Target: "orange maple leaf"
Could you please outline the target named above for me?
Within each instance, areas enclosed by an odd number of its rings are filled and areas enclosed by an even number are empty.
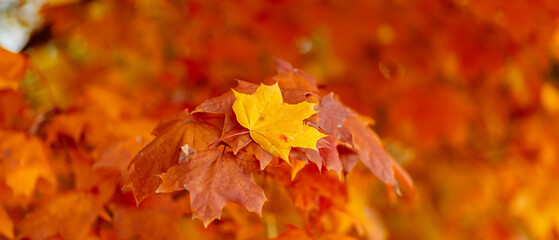
[[[176,166],[172,167],[165,173],[161,175],[162,183],[156,192],[171,192],[185,189],[189,191],[191,195],[191,207],[193,211],[193,216],[202,220],[206,228],[210,222],[217,218],[220,218],[222,209],[228,202],[235,202],[244,206],[250,211],[261,214],[262,205],[266,200],[263,190],[254,182],[251,174],[240,168],[236,162],[236,156],[229,152],[224,153],[218,150],[213,149],[197,152],[185,162]]]
[[[161,181],[157,175],[165,172],[172,166],[178,164],[180,155],[179,151],[180,147],[186,144],[198,150],[207,149],[208,145],[219,138],[220,130],[209,123],[197,120],[191,117],[187,110],[170,120],[162,122],[151,132],[157,137],[141,150],[132,161],[127,173],[130,174],[127,185],[132,188],[137,204],[157,189]]]
[[[43,178],[53,185],[56,183],[55,176],[49,164],[47,151],[45,146],[38,138],[27,136],[24,133],[12,131],[0,131],[0,149],[3,149],[0,153],[0,160],[4,165],[6,173],[6,184],[11,188],[15,195],[22,195],[26,197],[31,197],[36,185],[38,179]]]

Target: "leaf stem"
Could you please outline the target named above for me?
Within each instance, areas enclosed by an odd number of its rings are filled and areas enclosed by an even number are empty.
[[[237,136],[249,133],[251,131],[249,130],[241,132],[240,132],[227,136],[221,138],[213,142],[208,145],[208,148],[211,148],[212,146],[220,141],[224,140],[225,139]]]

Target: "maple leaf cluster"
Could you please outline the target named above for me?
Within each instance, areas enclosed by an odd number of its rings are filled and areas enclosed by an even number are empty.
[[[277,59],[278,74],[268,81],[276,81],[274,85],[258,85],[238,80],[238,87],[218,97],[207,100],[190,112],[186,110],[169,120],[161,122],[153,131],[155,138],[132,159],[130,170],[124,174],[130,177],[127,184],[133,191],[138,204],[153,192],[164,193],[186,189],[190,194],[193,217],[201,219],[206,227],[213,219],[220,218],[223,207],[230,202],[235,202],[260,215],[266,198],[264,191],[254,182],[253,174],[272,177],[286,186],[293,183],[279,177],[287,175],[293,180],[302,169],[312,162],[320,173],[321,169],[334,171],[342,179],[355,165],[359,159],[388,186],[399,192],[397,177],[409,191],[413,190],[411,179],[403,170],[385,151],[378,137],[369,127],[370,123],[335,99],[333,93],[320,97],[315,80],[300,70],[292,68],[290,64]],[[313,205],[295,205],[307,213]],[[298,190],[294,189],[293,195],[297,200]]]

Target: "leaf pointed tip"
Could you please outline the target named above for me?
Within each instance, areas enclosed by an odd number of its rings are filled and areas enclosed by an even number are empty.
[[[207,229],[210,224],[215,220],[220,220],[221,218],[221,216],[219,216],[211,218],[203,218],[199,216],[195,215],[193,215],[192,220],[197,219],[198,219],[203,222],[204,228],[206,228]]]
[[[136,208],[137,206],[138,208],[141,203],[145,198],[138,198],[135,194],[134,196],[136,204]]]

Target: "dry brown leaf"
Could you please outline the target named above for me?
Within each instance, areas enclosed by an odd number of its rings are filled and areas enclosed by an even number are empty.
[[[184,163],[170,168],[167,173],[161,174],[162,183],[157,190],[158,193],[171,192],[185,189],[189,191],[191,198],[191,206],[193,213],[193,217],[198,218],[203,221],[204,225],[206,226],[215,219],[221,217],[222,208],[229,202],[234,202],[245,206],[249,211],[261,214],[262,205],[266,200],[263,190],[254,182],[252,175],[244,170],[237,164],[235,155],[230,152],[224,153],[218,150],[206,150],[204,151],[198,151]]]
[[[180,148],[186,144],[197,150],[207,149],[210,143],[216,141],[221,133],[219,129],[207,123],[192,118],[186,110],[169,121],[164,122],[156,127],[153,132],[156,138],[140,151],[132,161],[128,171],[130,176],[126,184],[131,187],[138,204],[146,197],[155,192],[161,182],[158,175],[165,172],[172,166],[177,165],[180,157]]]

